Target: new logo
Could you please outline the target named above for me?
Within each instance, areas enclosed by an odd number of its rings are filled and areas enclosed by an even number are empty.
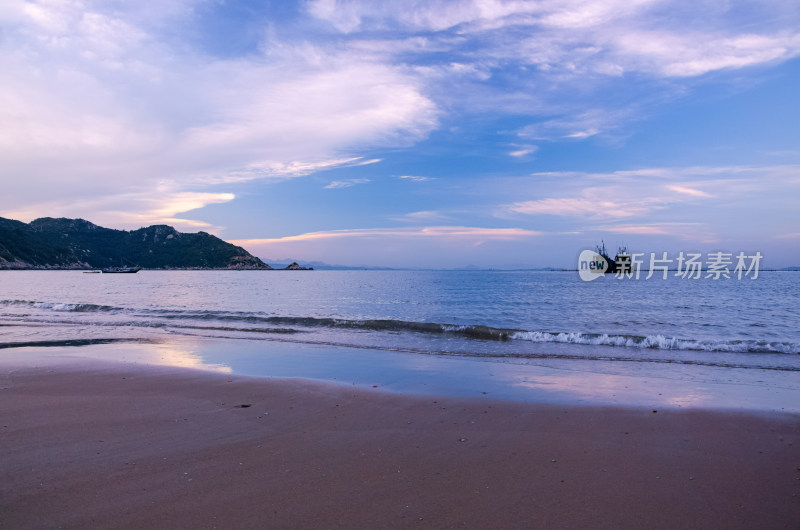
[[[602,256],[595,251],[591,250],[584,250],[579,254],[578,266],[578,270],[581,280],[586,281],[591,281],[597,279],[608,271],[609,267],[609,262]]]

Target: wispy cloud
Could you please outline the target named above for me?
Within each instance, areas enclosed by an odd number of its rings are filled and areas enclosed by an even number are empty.
[[[440,212],[428,210],[429,211],[422,211],[412,212],[399,217],[390,218],[393,220],[403,222],[438,222],[445,221],[452,218]]]
[[[432,226],[416,228],[391,228],[353,229],[313,232],[292,236],[277,238],[241,240],[231,241],[236,245],[262,245],[286,242],[346,238],[403,238],[463,239],[476,240],[507,240],[524,238],[540,235],[540,232],[517,228],[490,228],[451,226]]]
[[[753,29],[745,33],[729,22],[744,15],[736,7],[723,3],[688,4],[678,8],[664,0],[625,1],[621,0],[575,0],[547,3],[533,2],[465,0],[457,1],[412,1],[400,3],[378,3],[368,0],[341,2],[334,0],[317,0],[309,4],[309,12],[316,17],[326,20],[343,33],[354,34],[399,26],[409,32],[453,32],[469,42],[483,46],[486,54],[496,59],[514,60],[564,74],[593,73],[616,76],[629,71],[669,77],[697,76],[714,70],[738,68],[778,60],[786,60],[800,55],[800,32],[790,21],[797,22],[797,13],[779,6],[746,2],[750,22],[761,23],[762,32]],[[775,11],[780,11],[783,19],[775,18]],[[784,25],[775,25],[782,19]]]
[[[777,33],[765,34],[746,33],[725,35],[713,34],[704,35],[694,32],[632,31],[619,37],[614,44],[619,55],[630,57],[634,67],[669,77],[685,77],[701,75],[712,71],[726,69],[736,69],[777,60],[784,60],[797,56],[800,51],[800,36],[797,31],[788,29]]]
[[[365,160],[360,157],[352,157],[348,158],[315,161],[302,161],[255,163],[245,168],[232,170],[223,175],[210,175],[204,179],[205,183],[211,184],[224,183],[237,183],[255,180],[280,180],[305,176],[310,174],[335,168],[352,167],[367,165],[379,162],[380,159]]]
[[[364,159],[359,157],[355,159],[358,160],[354,162],[350,165],[354,166],[361,166],[370,165],[382,162],[383,159],[378,158],[366,159]]]
[[[646,201],[622,200],[614,201],[598,199],[580,198],[548,198],[539,200],[518,202],[507,206],[507,209],[513,212],[530,215],[542,214],[564,216],[582,216],[594,219],[630,217],[645,214],[662,201],[648,197]],[[591,191],[584,194],[591,196]]]
[[[517,146],[519,148],[509,152],[508,154],[513,157],[520,158],[525,157],[536,152],[538,150],[538,146],[532,145],[528,145],[524,146]]]
[[[685,240],[690,240],[705,243],[709,243],[717,241],[718,237],[705,223],[697,223],[665,222],[664,223],[599,225],[592,229],[612,233],[636,235],[662,235],[676,237]]]
[[[380,160],[347,156],[366,147],[407,145],[422,138],[437,125],[437,106],[423,94],[422,83],[400,66],[357,57],[353,52],[301,42],[273,42],[259,53],[233,58],[215,58],[186,43],[187,35],[174,31],[194,22],[200,1],[176,0],[160,5],[157,13],[149,13],[136,4],[114,5],[91,1],[28,2],[8,0],[0,10],[3,38],[0,48],[0,66],[4,72],[0,98],[0,130],[0,162],[4,179],[14,175],[27,175],[27,183],[19,182],[0,197],[0,212],[37,210],[36,204],[77,202],[91,196],[99,198],[155,190],[157,182],[167,179],[180,191],[226,186],[261,179],[287,178],[339,166],[373,164]],[[129,215],[147,213],[122,204],[118,221]],[[84,211],[79,214],[94,218],[100,211]]]
[[[435,179],[433,177],[421,176],[408,175],[404,175],[397,178],[416,182],[423,182],[433,180]]]
[[[672,191],[689,195],[696,197],[705,197],[707,198],[714,196],[710,194],[701,190],[679,185],[668,185],[667,188]]]
[[[630,233],[672,234],[676,230],[690,227],[707,217],[709,211],[717,211],[721,208],[758,215],[751,223],[759,223],[773,216],[776,221],[792,218],[791,212],[798,207],[792,198],[800,192],[800,166],[776,166],[756,167],[734,166],[722,167],[701,166],[685,168],[647,168],[606,173],[571,172],[533,173],[531,180],[536,198],[505,204],[499,207],[497,215],[504,218],[539,215],[559,216],[584,225],[586,221],[620,221],[617,227]],[[525,187],[516,182],[515,196],[523,195]],[[681,222],[663,221],[663,217],[680,218]],[[745,222],[741,212],[735,215],[736,222]],[[701,239],[710,240],[714,235],[706,234]],[[605,229],[610,230],[612,225],[606,223]]]
[[[632,109],[607,109],[595,108],[576,112],[571,112],[564,116],[543,121],[523,127],[518,134],[522,139],[543,140],[554,140],[563,139],[580,140],[603,134],[614,133],[637,118],[638,114]]]
[[[533,244],[541,234],[536,231],[519,228],[491,228],[471,226],[440,226],[352,229],[313,232],[277,238],[237,240],[230,242],[244,247],[256,255],[266,258],[279,255],[290,255],[313,261],[326,255],[326,261],[341,260],[356,264],[360,262],[393,267],[420,267],[441,266],[445,263],[449,266],[462,266],[466,263],[474,262],[499,264],[495,260],[499,254],[506,260],[510,255],[508,251]],[[433,261],[428,258],[443,250],[446,254],[445,261],[438,259]]]
[[[360,184],[371,182],[371,179],[361,178],[359,179],[350,179],[333,181],[324,187],[326,189],[339,189],[351,187]]]
[[[332,29],[345,37],[346,45],[384,60],[405,61],[428,87],[428,93],[445,106],[470,111],[508,111],[531,116],[532,125],[521,132],[524,136],[536,139],[586,139],[607,134],[620,135],[633,122],[643,118],[649,102],[676,97],[690,89],[691,80],[712,72],[728,71],[781,62],[800,56],[800,13],[776,2],[707,2],[676,5],[665,0],[570,0],[559,2],[460,0],[411,1],[395,3],[366,0],[318,0],[308,3],[309,14],[330,23]],[[376,42],[375,36],[384,33],[398,38]],[[513,68],[515,82],[508,84],[508,69]],[[627,75],[627,83],[609,84]]]
[[[40,202],[18,209],[1,212],[3,216],[27,221],[44,215],[59,217],[88,217],[93,222],[110,228],[136,228],[153,224],[168,224],[185,231],[203,230],[209,232],[219,234],[223,228],[205,222],[180,218],[176,216],[213,204],[221,204],[233,201],[236,195],[230,193],[185,192],[172,190],[167,186],[158,186],[159,193],[155,194],[145,191],[137,191],[77,199],[69,204],[59,201]],[[84,213],[91,212],[90,217]]]
[[[785,165],[751,166],[700,166],[678,167],[648,167],[607,172],[563,171],[539,172],[530,174],[534,178],[560,179],[571,181],[622,183],[635,183],[666,187],[675,186],[685,188],[710,187],[727,187],[735,183],[751,184],[760,188],[770,188],[779,183],[790,185],[800,184],[800,165]]]

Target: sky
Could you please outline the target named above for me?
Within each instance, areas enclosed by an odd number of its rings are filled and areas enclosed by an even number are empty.
[[[762,267],[800,266],[800,5],[794,0],[534,0],[302,0],[161,0],[152,3],[117,0],[1,0],[0,5],[0,216],[27,222],[42,216],[80,218],[120,230],[165,223],[187,232],[206,231],[240,245],[269,263],[289,259],[353,266],[449,268],[460,267],[575,267],[579,252],[603,241],[611,250],[622,244],[637,252],[762,253]]]

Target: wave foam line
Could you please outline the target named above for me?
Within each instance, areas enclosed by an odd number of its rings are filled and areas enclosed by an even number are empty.
[[[482,325],[460,325],[385,319],[373,319],[359,320],[325,317],[287,316],[269,316],[262,313],[227,311],[155,309],[136,309],[84,303],[67,303],[18,300],[1,300],[0,305],[20,305],[48,311],[79,313],[121,313],[137,317],[151,318],[161,322],[148,324],[153,327],[176,326],[165,322],[178,320],[218,322],[235,322],[292,328],[296,326],[310,328],[316,327],[373,331],[389,331],[453,335],[469,339],[493,341],[524,341],[540,343],[557,343],[662,350],[679,350],[742,353],[773,353],[800,354],[800,343],[760,340],[705,340],[670,337],[659,334],[642,336],[606,333],[528,331],[493,327]]]
[[[535,331],[514,332],[511,339],[542,343],[559,343],[624,347],[647,349],[703,351],[729,352],[738,353],[800,353],[800,345],[789,342],[773,342],[761,340],[741,340],[725,341],[682,339],[660,335],[653,335],[641,336],[566,332],[555,333]]]
[[[103,305],[84,303],[45,302],[22,300],[1,300],[0,305],[11,306],[25,306],[45,310],[60,312],[116,312],[127,311],[123,308]]]

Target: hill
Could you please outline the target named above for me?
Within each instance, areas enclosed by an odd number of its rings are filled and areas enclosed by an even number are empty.
[[[242,248],[231,244],[205,232],[191,233],[182,233],[167,225],[155,225],[131,231],[104,228],[82,219],[52,218],[39,218],[28,224],[0,217],[0,269],[95,269],[123,265],[157,269],[190,268],[217,269],[272,269],[268,265]]]

